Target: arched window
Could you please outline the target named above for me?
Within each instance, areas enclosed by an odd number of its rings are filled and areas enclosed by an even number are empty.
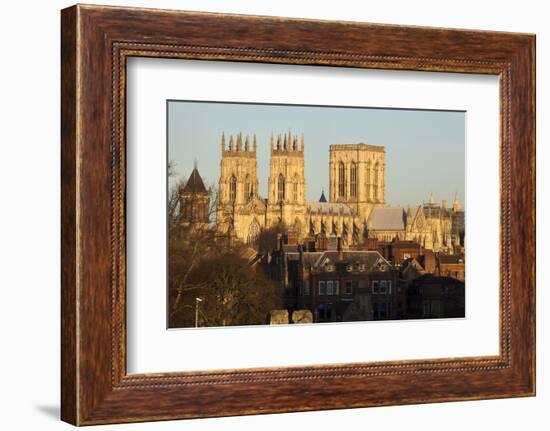
[[[346,194],[346,183],[345,166],[343,162],[339,162],[339,172],[338,176],[339,180],[338,185],[338,191],[339,197],[343,198]]]
[[[283,175],[281,174],[280,173],[278,180],[278,200],[280,201],[284,201],[285,199],[285,179]]]
[[[248,202],[251,196],[250,182],[249,175],[247,175],[245,179],[243,194],[244,194],[243,199],[244,202]]]
[[[357,167],[355,162],[351,162],[350,173],[350,195],[354,198],[358,197],[357,196]]]
[[[367,198],[370,199],[371,197],[371,187],[372,181],[371,168],[371,164],[370,159],[367,163],[366,170],[366,182]]]
[[[235,202],[236,201],[237,193],[237,180],[235,176],[233,176],[230,178],[229,197],[231,202]]]
[[[378,161],[375,165],[374,170],[374,197],[377,198],[378,198],[379,183],[379,166]]]
[[[247,243],[250,245],[255,245],[257,242],[259,237],[260,231],[260,227],[258,222],[255,218],[252,223],[251,223],[249,227],[247,239]]]
[[[294,202],[298,202],[299,198],[299,179],[298,175],[295,175],[293,181],[293,200]]]

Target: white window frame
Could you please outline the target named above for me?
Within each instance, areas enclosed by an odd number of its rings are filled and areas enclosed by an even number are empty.
[[[322,280],[318,282],[318,286],[319,296],[324,296],[326,293],[326,284],[324,280]]]
[[[372,294],[378,294],[379,292],[379,280],[372,280],[371,284],[372,288]]]
[[[332,280],[328,280],[326,283],[326,294],[330,296],[332,296],[334,293],[334,287],[333,282]]]

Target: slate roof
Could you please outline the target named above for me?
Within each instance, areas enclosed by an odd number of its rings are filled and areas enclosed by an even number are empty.
[[[382,256],[378,251],[343,251],[343,259],[339,260],[339,252],[335,250],[329,250],[322,252],[307,252],[303,253],[303,257],[304,263],[311,264],[312,268],[318,270],[323,268],[327,263],[346,262],[352,264],[364,264],[367,270],[370,270],[380,261],[387,265],[388,267],[392,267]]]
[[[192,172],[186,184],[181,191],[184,193],[207,193],[207,189],[205,187],[202,179],[199,173],[197,168],[195,167]]]
[[[404,208],[400,207],[376,207],[371,212],[368,219],[368,229],[371,230],[391,231],[404,230],[406,226],[406,212]]]

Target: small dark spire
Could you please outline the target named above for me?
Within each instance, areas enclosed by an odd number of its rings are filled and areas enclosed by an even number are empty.
[[[326,196],[325,198],[324,190],[322,190],[322,192],[321,196],[319,200],[320,203],[326,203],[327,201]]]
[[[191,194],[200,193],[207,193],[204,183],[201,177],[195,162],[195,166],[190,176],[182,190],[183,193],[193,193]]]

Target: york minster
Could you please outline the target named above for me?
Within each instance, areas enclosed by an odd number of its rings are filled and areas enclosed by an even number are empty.
[[[366,238],[415,240],[428,250],[451,250],[462,243],[460,233],[463,228],[463,214],[457,194],[451,207],[446,207],[445,200],[437,206],[431,196],[426,203],[405,207],[387,207],[385,200],[385,147],[363,143],[345,144],[331,144],[329,150],[329,181],[328,200],[324,190],[318,190],[320,196],[318,201],[306,201],[307,181],[305,177],[304,162],[306,155],[306,145],[304,133],[299,136],[290,132],[270,137],[270,159],[267,197],[260,196],[259,190],[257,152],[258,145],[256,135],[243,137],[242,133],[226,136],[224,132],[221,137],[220,170],[216,208],[216,227],[219,233],[225,233],[251,245],[255,245],[261,230],[283,224],[300,240],[307,238],[336,236],[341,238],[344,246],[359,246]]]

